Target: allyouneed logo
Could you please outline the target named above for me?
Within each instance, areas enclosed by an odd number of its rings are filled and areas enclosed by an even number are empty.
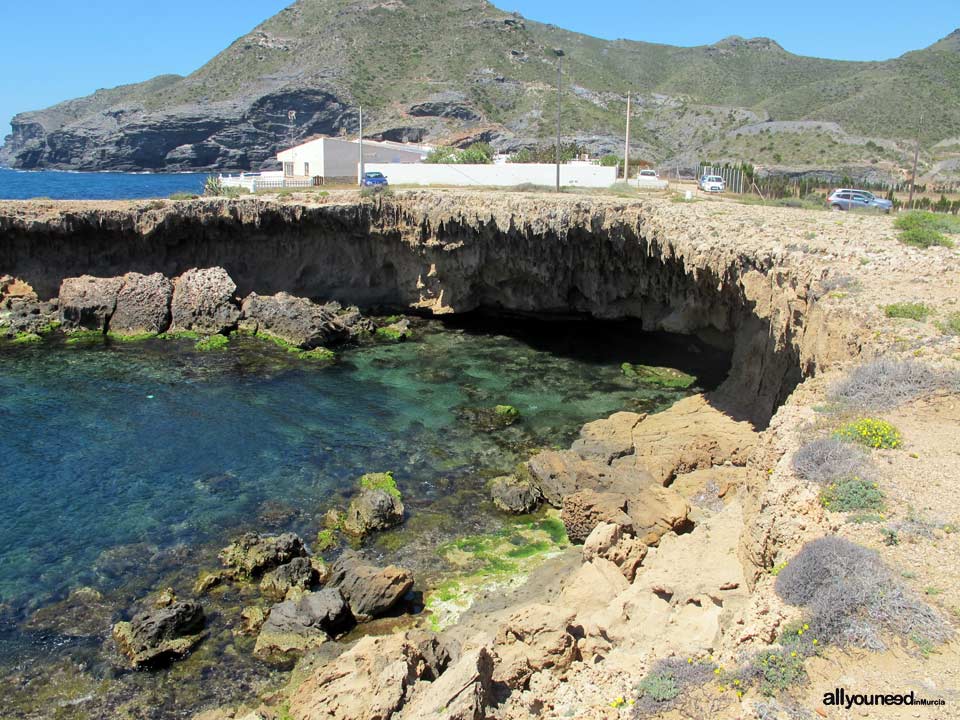
[[[837,688],[831,692],[824,693],[823,700],[823,705],[843,707],[848,710],[854,706],[899,706],[903,705],[918,706],[942,706],[946,704],[942,698],[936,699],[918,698],[913,691],[901,694],[873,694],[849,693],[843,688]]]

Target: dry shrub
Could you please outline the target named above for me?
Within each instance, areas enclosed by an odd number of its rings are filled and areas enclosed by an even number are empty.
[[[795,473],[803,479],[821,486],[825,486],[837,481],[853,478],[860,478],[864,480],[872,480],[874,474],[869,455],[863,448],[842,441],[836,438],[831,437],[814,440],[804,445],[794,454],[792,462]]]
[[[940,372],[919,361],[889,357],[882,357],[861,365],[849,372],[845,378],[835,383],[830,389],[828,396],[830,400],[849,407],[868,410],[879,410],[890,409],[955,383],[957,379],[950,374]]]
[[[905,640],[919,640],[938,643],[946,640],[953,634],[950,626],[937,612],[907,590],[882,562],[876,552],[835,536],[828,536],[807,543],[793,560],[778,574],[775,587],[781,598],[789,604],[804,607],[809,615],[810,632],[821,641],[882,650],[885,646],[880,634],[885,631]]]

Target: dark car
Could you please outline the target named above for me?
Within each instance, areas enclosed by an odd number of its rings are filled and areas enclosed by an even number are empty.
[[[372,171],[370,172],[365,172],[362,181],[362,186],[367,187],[378,187],[387,186],[388,184],[387,178],[380,172],[376,171]]]
[[[864,190],[848,189],[836,189],[829,195],[827,202],[829,207],[834,210],[869,209],[877,210],[888,213],[892,210],[893,205],[892,201],[876,197],[873,193]]]

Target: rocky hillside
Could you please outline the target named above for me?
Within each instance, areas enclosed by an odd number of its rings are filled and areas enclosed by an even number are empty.
[[[117,170],[254,169],[271,160],[277,150],[316,134],[356,133],[360,103],[365,107],[365,127],[371,137],[462,144],[483,139],[506,151],[549,141],[553,134],[556,68],[553,48],[563,48],[566,93],[563,120],[567,136],[596,152],[617,152],[622,144],[626,91],[638,93],[633,143],[636,155],[650,160],[734,159],[796,167],[876,166],[894,172],[908,162],[918,109],[925,111],[924,145],[938,158],[933,146],[960,135],[960,108],[955,93],[960,84],[960,55],[957,31],[929,48],[883,62],[842,62],[791,55],[772,40],[731,37],[709,46],[684,48],[622,40],[608,41],[537,23],[498,9],[484,0],[299,0],[237,41],[189,77],[164,76],[16,116],[0,157],[0,163],[20,168],[113,169]]]

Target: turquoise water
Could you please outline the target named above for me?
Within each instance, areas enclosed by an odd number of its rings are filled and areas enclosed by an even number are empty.
[[[67,345],[57,337],[29,347],[0,342],[0,621],[0,649],[7,658],[30,657],[37,666],[63,659],[77,641],[26,631],[23,623],[33,612],[82,585],[97,588],[122,612],[136,599],[169,583],[188,588],[198,569],[238,530],[295,530],[312,539],[325,509],[346,501],[359,474],[393,470],[410,515],[403,549],[383,554],[420,572],[436,564],[430,553],[439,536],[450,537],[496,526],[501,519],[483,493],[485,480],[509,470],[539,447],[566,445],[585,422],[621,409],[648,410],[669,405],[685,392],[639,386],[619,372],[622,361],[671,366],[698,373],[704,385],[716,384],[723,372],[723,359],[682,339],[641,335],[634,326],[614,325],[502,323],[493,331],[462,319],[455,324],[424,323],[411,343],[373,345],[343,352],[333,366],[310,364],[254,339],[234,339],[226,351],[200,353],[187,340]],[[470,424],[469,409],[514,404],[523,415],[519,424],[493,433]],[[86,667],[104,661],[99,643],[79,642]],[[418,521],[434,516],[429,536],[418,542]]]

